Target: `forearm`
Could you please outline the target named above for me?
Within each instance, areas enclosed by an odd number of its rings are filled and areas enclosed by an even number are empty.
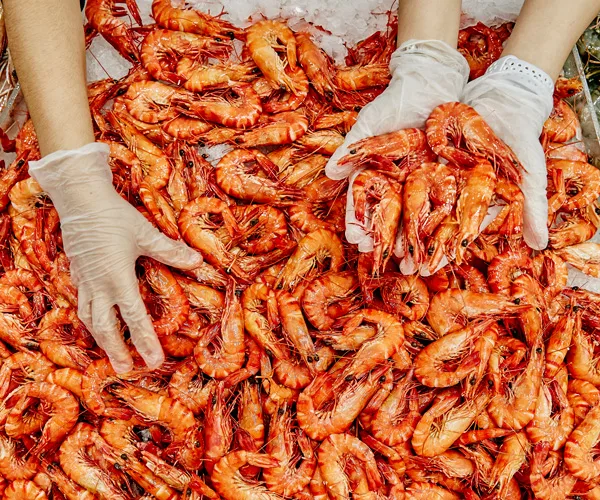
[[[568,56],[570,51],[581,34],[600,10],[600,0],[579,0],[568,2],[561,0],[526,0],[513,31],[505,47],[503,55],[513,55],[537,66],[556,79]]]
[[[399,0],[398,17],[398,46],[409,39],[426,40],[441,40],[456,48],[460,22],[461,6],[462,0]]]
[[[85,65],[85,45],[81,14],[78,0],[3,0],[6,13],[6,25],[10,51],[30,114],[35,127],[42,155],[63,149],[74,149],[95,141],[87,96]]]

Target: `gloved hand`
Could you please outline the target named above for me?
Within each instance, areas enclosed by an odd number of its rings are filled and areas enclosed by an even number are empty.
[[[135,260],[143,254],[166,264],[184,269],[194,268],[202,262],[201,255],[182,243],[172,240],[160,233],[133,207],[120,197],[113,187],[111,170],[108,165],[109,148],[106,144],[92,143],[77,150],[55,152],[39,161],[30,163],[30,174],[50,196],[59,215],[65,252],[71,263],[71,276],[78,289],[78,314],[99,345],[107,354],[115,371],[122,373],[133,369],[132,358],[119,331],[114,306],[118,306],[121,314],[128,326],[133,343],[149,368],[157,368],[164,360],[163,351],[141,297],[135,272]]]
[[[487,73],[466,85],[462,98],[463,102],[473,107],[485,120],[497,135],[513,150],[525,169],[521,186],[525,198],[524,213],[524,240],[532,248],[538,250],[544,249],[548,242],[548,230],[547,226],[548,204],[546,196],[547,178],[545,155],[539,139],[544,123],[552,111],[554,85],[552,79],[542,70],[513,56],[508,56],[500,59],[490,66]]]
[[[459,100],[469,75],[469,68],[467,62],[459,52],[442,41],[422,41],[410,40],[399,47],[392,56],[390,64],[392,79],[387,89],[379,96],[361,110],[356,123],[347,135],[342,146],[338,148],[325,167],[327,176],[335,180],[342,179],[356,173],[351,165],[337,165],[338,160],[347,154],[350,145],[362,139],[407,128],[423,128],[426,120],[433,109],[442,103]],[[372,251],[373,245],[372,238],[356,219],[352,194],[353,175],[350,180],[347,202],[346,221],[346,238],[350,243],[357,244],[360,252]]]

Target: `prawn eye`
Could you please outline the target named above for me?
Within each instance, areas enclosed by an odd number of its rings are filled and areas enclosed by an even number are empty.
[[[349,151],[349,154],[356,154],[357,152],[357,150],[355,149],[353,149]]]
[[[180,156],[184,156],[185,155],[185,151],[182,149],[180,149],[179,152]]]
[[[515,303],[513,304],[519,305],[521,301],[521,299],[519,298],[515,298],[513,302]]]
[[[213,395],[212,399],[212,403],[214,406],[217,402],[217,398],[216,395]]]
[[[206,145],[206,143],[202,141],[199,141],[198,144],[199,147],[205,147]]]
[[[469,384],[473,386],[474,385],[476,384],[476,378],[474,377],[469,380]]]
[[[428,255],[431,256],[433,255],[435,250],[434,247],[429,247],[427,251]]]
[[[507,385],[509,389],[512,389],[512,384],[513,386],[512,382],[509,381],[507,384]]]
[[[357,105],[357,106],[354,107],[354,111],[356,112],[360,112],[361,111],[361,107]]]
[[[124,453],[120,455],[121,459],[126,460],[128,460],[128,458],[126,454]]]
[[[244,140],[240,137],[238,137],[234,139],[234,142],[237,144],[241,144],[243,141]]]
[[[595,208],[595,213],[599,215],[600,215],[600,208],[598,207]]]
[[[116,94],[117,96],[121,96],[121,95],[125,94],[127,89],[125,88],[121,88],[117,90]]]
[[[222,42],[222,39],[220,37],[216,37],[215,40],[217,42]]]
[[[255,218],[255,219],[250,220],[250,225],[253,226],[257,224],[258,224],[259,220]]]
[[[539,347],[536,349],[536,353],[538,354],[541,354],[543,351],[541,347]]]
[[[194,166],[194,162],[192,161],[188,161],[187,165],[188,167],[192,167]]]
[[[229,31],[225,33],[226,36],[233,40],[235,37],[235,35],[233,31]]]
[[[196,448],[200,448],[201,446],[201,445],[200,441],[195,441],[194,445]]]
[[[278,415],[282,415],[284,414],[284,410],[283,408],[279,408],[278,411]]]
[[[279,87],[281,91],[283,91],[287,90],[285,85],[281,84],[280,87]]]
[[[581,308],[581,307],[577,305],[573,307],[573,312],[575,312],[575,313],[579,311]]]
[[[251,71],[252,74],[256,74],[260,73],[260,69],[257,67],[256,67],[251,70]]]
[[[461,243],[462,247],[467,247],[469,243],[467,239],[463,239]]]
[[[345,377],[345,381],[347,382],[351,382],[353,380],[353,376],[352,375],[348,375]]]
[[[408,248],[409,253],[410,253],[412,256],[414,252],[414,248],[411,244]]]
[[[325,90],[324,95],[325,93],[325,97],[327,100],[331,100],[332,99],[334,94],[333,93],[331,90]]]
[[[268,349],[265,349],[265,354],[266,352],[267,356],[272,357],[273,355],[272,351]]]
[[[490,389],[493,385],[493,381],[490,379],[488,379],[488,386]]]
[[[17,166],[18,167],[19,167],[23,166],[25,162],[24,163],[24,159],[23,161],[22,159],[18,161]]]
[[[382,375],[381,377],[380,375],[379,382],[382,383],[386,381],[386,379],[385,375]]]
[[[313,357],[314,361],[316,362],[320,361],[318,360],[320,359],[318,354],[314,354]]]
[[[383,253],[383,257],[386,258],[387,258],[389,254],[389,250],[386,249]]]
[[[307,359],[308,362],[311,363],[313,362],[313,360],[312,356],[308,356]]]
[[[579,290],[579,287],[578,286],[574,286],[573,285],[572,290],[577,291]]]
[[[115,469],[120,471],[121,470],[121,466],[117,463],[115,463],[114,466]]]
[[[571,309],[571,305],[569,304],[568,303],[565,307],[566,311],[567,310]],[[574,309],[575,312],[575,307]],[[578,306],[574,306],[576,307]]]

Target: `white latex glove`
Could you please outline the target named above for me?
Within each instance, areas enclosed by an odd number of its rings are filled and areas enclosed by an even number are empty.
[[[361,139],[412,127],[423,128],[426,120],[434,108],[442,103],[459,100],[469,75],[469,68],[467,62],[459,52],[442,41],[422,41],[410,40],[399,47],[392,56],[390,64],[392,79],[387,89],[373,101],[365,106],[360,112],[356,123],[348,133],[342,146],[337,149],[326,166],[326,175],[335,180],[346,178],[352,174],[353,167],[349,165],[337,165],[338,160],[347,154],[349,146]],[[355,218],[352,185],[350,181],[347,200],[346,225],[346,238],[350,243],[358,245],[359,251],[364,252],[372,250],[372,238]]]
[[[543,125],[553,109],[553,81],[544,71],[513,56],[508,56],[500,59],[490,66],[485,75],[466,85],[462,101],[476,109],[494,131],[515,153],[525,169],[521,186],[525,198],[524,215],[524,240],[532,248],[538,250],[544,249],[548,242],[547,214],[548,206],[546,195],[547,177],[545,155],[539,140]]]
[[[141,297],[135,272],[135,262],[139,256],[146,255],[166,264],[184,269],[194,268],[202,262],[201,256],[183,243],[172,240],[160,233],[132,206],[120,197],[113,187],[111,170],[108,165],[109,145],[93,143],[72,151],[57,151],[36,162],[30,162],[29,173],[50,196],[59,214],[65,252],[70,261],[71,276],[78,289],[78,315],[93,335],[97,343],[107,354],[116,372],[123,373],[133,369],[133,361],[119,330],[114,306],[118,306],[121,314],[128,326],[133,344],[150,368],[158,367],[164,360],[163,351]]]

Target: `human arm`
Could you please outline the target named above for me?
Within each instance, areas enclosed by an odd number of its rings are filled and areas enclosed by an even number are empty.
[[[469,69],[465,59],[456,49],[461,0],[400,0],[399,5],[399,22],[398,37],[399,47],[392,56],[390,64],[392,79],[387,89],[377,98],[362,109],[354,126],[347,135],[343,144],[334,154],[326,166],[326,174],[333,179],[342,179],[350,176],[346,217],[346,236],[349,242],[358,245],[359,251],[368,252],[374,247],[369,228],[358,222],[355,215],[352,186],[357,170],[348,165],[339,165],[337,161],[348,153],[348,146],[362,139],[412,127],[423,128],[427,117],[436,106],[445,102],[458,101],[468,78]]]
[[[600,9],[600,0],[567,3],[557,0],[526,0],[513,31],[505,46],[501,59],[492,65],[484,75],[466,85],[463,101],[476,109],[505,143],[513,149],[524,168],[521,186],[525,199],[524,222],[524,235],[526,243],[531,247],[538,250],[546,247],[548,241],[546,188],[547,180],[545,156],[539,139],[543,125],[552,110],[553,85],[569,53],[575,42]]]
[[[78,0],[4,0],[3,4],[6,14],[6,26],[11,54],[36,132],[43,156],[58,150],[69,150],[78,148],[94,141],[92,123],[87,96],[85,65],[85,47],[81,13]]]
[[[129,329],[132,342],[149,367],[154,368],[162,363],[164,355],[140,295],[135,269],[136,259],[142,255],[150,256],[166,264],[186,269],[200,265],[200,255],[182,243],[170,239],[160,233],[132,206],[120,197],[112,185],[112,176],[108,162],[108,145],[95,143],[87,96],[85,73],[85,52],[81,14],[76,0],[5,0],[9,46],[37,134],[43,159],[38,162],[30,162],[30,173],[50,196],[59,214],[65,252],[71,263],[71,276],[78,289],[78,313],[101,348],[105,350],[117,372],[129,371],[134,363],[120,331],[114,307],[118,308]]]

